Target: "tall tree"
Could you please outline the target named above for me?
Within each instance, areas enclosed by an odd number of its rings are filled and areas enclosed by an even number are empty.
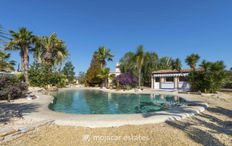
[[[141,71],[141,84],[143,84],[145,86],[150,86],[151,82],[151,73],[154,71],[161,69],[167,69],[171,68],[171,59],[167,58],[167,57],[159,59],[158,54],[154,52],[144,52],[144,58]],[[131,73],[136,76],[138,77],[138,72],[136,59],[136,52],[127,52],[120,60],[120,69],[122,73]]]
[[[141,88],[141,72],[144,61],[145,51],[144,53],[144,48],[141,44],[140,47],[139,45],[135,54],[135,59],[134,57],[136,64],[137,73],[138,79],[138,87]]]
[[[120,69],[122,73],[126,73],[130,72],[131,73],[136,74],[135,67],[135,62],[133,61],[135,54],[134,52],[127,52],[120,60]]]
[[[27,30],[26,28],[22,27],[21,29],[20,27],[18,32],[12,31],[10,31],[11,39],[10,37],[10,42],[7,43],[5,49],[8,50],[18,50],[20,51],[21,63],[21,68],[24,74],[25,81],[28,85],[29,83],[28,75],[29,57],[29,50],[31,50],[34,46],[35,41],[35,37],[32,33],[32,32]]]
[[[45,63],[49,65],[50,66],[56,65],[60,65],[63,61],[68,55],[68,51],[66,47],[64,42],[61,39],[57,38],[57,37],[56,33],[54,33],[49,36],[38,37],[37,40],[36,44],[36,48],[34,50],[33,48],[34,56],[35,58],[38,63]]]
[[[80,84],[84,84],[85,82],[85,74],[86,76],[85,72],[79,72],[78,76],[77,77],[78,83]]]
[[[108,61],[112,61],[113,55],[111,54],[111,50],[104,47],[100,47],[97,52],[96,55],[101,65],[101,69],[102,69],[106,66],[107,62]]]
[[[153,52],[146,52],[145,54],[143,67],[142,68],[142,79],[141,79],[143,83],[143,85],[147,86],[151,86],[151,76],[152,72],[157,70],[158,68],[158,57],[157,53]]]
[[[201,64],[198,66],[202,67],[200,68],[204,70],[202,71],[207,71],[209,68],[211,63],[206,61],[207,60],[203,60]]]
[[[98,76],[101,72],[101,65],[99,60],[97,56],[98,55],[97,52],[94,52],[91,62],[90,66],[87,71],[85,77],[85,82],[87,83],[84,83],[88,86],[94,86],[99,85],[103,82],[102,81]]]
[[[75,68],[71,62],[72,61],[67,61],[69,62],[66,62],[62,71],[67,78],[69,83],[73,83],[73,82],[75,78],[75,74],[74,70]]]
[[[182,64],[180,59],[178,58],[174,60],[173,59],[172,65],[172,69],[176,70],[180,72],[182,68]]]
[[[187,56],[185,61],[190,67],[192,69],[195,71],[198,60],[199,62],[200,56],[197,54],[193,54],[195,53],[192,54],[188,56]]]
[[[158,68],[160,70],[172,69],[172,60],[173,62],[172,58],[168,57],[162,57],[159,59]]]
[[[6,34],[3,29],[2,25],[0,25],[0,43],[4,42],[4,39],[8,38],[6,36]],[[0,47],[1,47],[1,46],[0,45]]]
[[[13,60],[9,60],[10,56],[11,55],[4,52],[5,51],[0,50],[0,71],[8,71],[6,72],[10,71],[14,71],[14,66],[16,62]]]

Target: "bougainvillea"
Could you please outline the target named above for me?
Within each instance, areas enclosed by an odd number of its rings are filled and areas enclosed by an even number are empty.
[[[138,78],[134,76],[130,73],[123,73],[119,75],[120,76],[115,77],[114,81],[117,85],[118,86],[122,88],[134,87],[136,86],[138,82]]]

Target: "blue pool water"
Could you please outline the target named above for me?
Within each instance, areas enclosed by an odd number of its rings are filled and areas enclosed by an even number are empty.
[[[109,93],[97,90],[91,90],[82,89],[78,90],[69,90],[58,92],[54,94],[54,101],[49,106],[50,109],[54,111],[67,113],[80,114],[125,114],[142,113],[146,113],[158,111],[164,111],[176,106],[179,106],[185,103],[184,99],[180,97],[167,95],[142,94],[127,94]]]

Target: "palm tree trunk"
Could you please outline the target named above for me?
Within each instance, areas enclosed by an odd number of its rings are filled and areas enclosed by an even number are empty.
[[[29,60],[27,59],[29,58],[28,55],[28,49],[27,48],[23,51],[25,51],[23,55],[24,64],[23,62],[24,66],[23,64],[24,68],[24,76],[26,84],[29,84],[28,71]]]
[[[139,69],[139,74],[138,72],[139,76],[138,79],[139,77],[139,90],[141,87],[141,69]]]
[[[20,62],[21,60],[20,65],[20,70],[23,71],[24,69],[24,51],[21,50],[20,53]]]
[[[105,87],[108,88],[108,76],[105,80]]]

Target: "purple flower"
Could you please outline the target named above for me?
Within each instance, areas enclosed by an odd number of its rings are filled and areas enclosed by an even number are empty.
[[[123,73],[121,74],[115,78],[115,81],[119,83],[121,85],[125,86],[126,85],[135,86],[136,85],[138,81],[137,77],[134,76],[130,73]]]

